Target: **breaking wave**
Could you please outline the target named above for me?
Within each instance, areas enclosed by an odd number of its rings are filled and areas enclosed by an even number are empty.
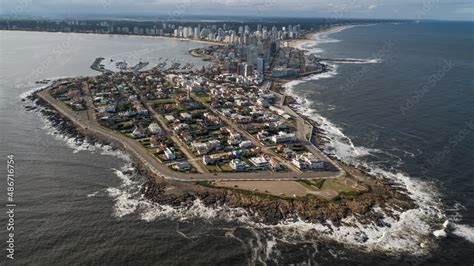
[[[378,64],[383,62],[383,59],[379,58],[369,59],[348,58],[339,58],[335,59],[326,59],[321,61],[326,62],[336,62],[340,64]]]
[[[391,226],[383,227],[372,225],[361,225],[353,216],[351,226],[344,226],[337,228],[330,234],[332,238],[342,242],[347,242],[370,249],[399,252],[426,253],[435,242],[435,237],[443,237],[446,227],[441,224],[447,220],[441,207],[435,187],[429,183],[419,181],[395,169],[383,169],[380,165],[363,160],[366,156],[384,151],[354,145],[351,139],[344,134],[343,130],[321,115],[313,108],[314,102],[297,91],[297,85],[307,81],[334,77],[337,73],[337,65],[330,65],[330,72],[312,76],[303,80],[290,82],[285,85],[285,92],[298,102],[293,107],[300,113],[312,119],[319,124],[324,133],[326,141],[322,148],[327,153],[346,163],[368,169],[369,173],[376,176],[382,176],[391,180],[399,186],[406,188],[410,197],[416,202],[417,207],[399,214],[399,219],[395,220],[385,215],[382,210],[378,210]],[[299,222],[296,226],[300,228],[313,228],[318,231],[322,231],[325,226]],[[323,34],[315,37],[316,41],[308,45],[315,47],[320,43],[322,38],[333,32]],[[379,63],[377,59],[366,62]],[[359,241],[360,236],[364,238],[363,242]],[[309,50],[310,53],[318,52]],[[347,29],[343,28],[336,31]]]
[[[63,141],[67,147],[73,150],[73,153],[77,153],[83,151],[87,151],[93,153],[97,152],[103,155],[113,156],[118,158],[129,163],[132,161],[130,156],[122,151],[118,149],[116,149],[109,145],[105,145],[95,142],[91,142],[86,138],[78,138],[65,133],[60,131],[57,127],[55,127],[48,117],[41,112],[42,111],[47,109],[42,106],[36,105],[37,109],[36,108],[35,112],[40,118],[43,124],[43,128],[47,133],[55,138],[55,140]],[[31,95],[35,92],[44,88],[44,85],[33,89],[22,94],[21,99],[23,99]]]
[[[75,152],[85,151],[96,152],[100,150],[101,154],[116,156],[128,162],[121,168],[112,170],[121,181],[121,185],[117,187],[110,187],[106,189],[107,195],[114,200],[113,215],[118,218],[134,214],[144,221],[151,222],[162,218],[184,220],[195,218],[208,219],[219,219],[237,223],[254,233],[255,240],[250,244],[235,235],[232,228],[224,236],[237,239],[250,247],[253,251],[251,261],[255,262],[268,260],[278,253],[278,247],[280,243],[311,243],[323,239],[351,245],[369,251],[375,250],[389,252],[409,252],[413,254],[425,254],[435,243],[436,237],[434,233],[445,229],[442,224],[446,220],[437,197],[436,189],[430,184],[416,180],[401,172],[389,171],[360,159],[379,150],[355,146],[351,139],[344,135],[343,131],[311,108],[312,102],[298,94],[296,86],[307,81],[333,77],[337,75],[338,65],[330,65],[330,70],[325,73],[290,82],[285,85],[287,94],[291,95],[298,101],[299,111],[315,120],[325,132],[328,142],[323,146],[324,151],[333,155],[347,163],[365,167],[374,175],[381,175],[392,180],[405,187],[419,207],[399,214],[399,219],[395,220],[384,214],[381,209],[376,209],[390,226],[365,225],[358,222],[356,217],[350,217],[347,221],[347,226],[334,227],[329,221],[325,224],[308,223],[301,220],[296,222],[284,221],[276,225],[266,225],[253,222],[252,215],[243,209],[224,206],[217,208],[206,207],[200,200],[195,200],[190,207],[173,207],[152,202],[144,197],[140,192],[144,182],[134,174],[129,157],[125,154],[110,147],[81,141],[64,135],[53,127],[49,120],[43,117],[45,128],[52,135],[64,141]],[[473,242],[474,237],[473,228],[467,225],[455,224],[453,233],[463,237]],[[324,35],[319,35],[319,42],[336,42],[339,40],[329,39],[323,40]],[[102,194],[96,192],[88,195],[88,197],[97,197]],[[319,53],[315,48],[312,52]],[[332,32],[325,32],[326,36]],[[304,45],[300,48],[305,49]]]
[[[299,49],[308,51],[309,53],[316,54],[320,54],[325,51],[317,46],[320,44],[329,43],[335,43],[340,42],[340,40],[329,37],[329,35],[335,33],[348,29],[358,26],[356,25],[347,25],[349,26],[344,26],[332,28],[328,30],[320,32],[313,34],[311,38],[313,40],[308,40],[307,42],[303,42],[295,47]]]
[[[474,243],[474,227],[470,226],[471,225],[457,224],[453,224],[453,229],[454,227],[453,234],[454,234],[467,240],[472,243]]]
[[[325,133],[325,138],[328,142],[323,146],[323,150],[328,153],[347,163],[363,167],[370,170],[370,174],[383,176],[396,182],[407,189],[410,195],[415,201],[419,207],[402,216],[399,223],[404,223],[403,218],[407,227],[413,226],[419,221],[426,225],[419,228],[423,230],[415,230],[415,234],[420,235],[420,232],[427,236],[431,233],[437,237],[444,237],[451,229],[453,234],[462,237],[473,243],[474,235],[474,231],[472,226],[454,223],[452,222],[460,222],[461,218],[460,213],[456,217],[448,216],[447,218],[439,200],[440,197],[435,186],[430,183],[417,180],[409,176],[405,173],[399,172],[397,167],[404,162],[399,158],[392,158],[398,160],[391,169],[384,169],[375,162],[369,163],[363,157],[383,153],[390,156],[390,153],[375,149],[355,146],[351,139],[344,135],[343,130],[321,115],[314,109],[315,103],[297,91],[296,86],[301,83],[311,80],[316,80],[324,78],[329,78],[337,75],[337,66],[331,65],[332,70],[328,73],[313,76],[301,81],[293,81],[286,84],[285,86],[287,94],[293,96],[298,102],[297,108],[299,112],[311,118],[317,122]],[[336,63],[382,63],[382,59],[362,59],[346,58],[327,62]],[[307,48],[315,47],[313,50],[307,49],[309,53],[318,53],[317,45],[325,42],[320,40],[323,37],[330,38],[325,35],[318,35],[313,42],[310,41],[300,48],[309,47]],[[452,225],[447,226],[448,217]],[[340,31],[345,29],[337,29]],[[445,224],[441,224],[444,220]]]
[[[287,83],[286,88],[286,93],[292,96],[297,100],[298,104],[293,106],[301,113],[316,121],[324,132],[327,141],[322,147],[325,152],[349,164],[369,169],[370,174],[387,178],[406,188],[411,198],[417,203],[418,207],[400,214],[400,219],[396,221],[384,215],[391,227],[368,226],[360,224],[354,219],[356,227],[341,227],[336,230],[334,236],[341,241],[351,241],[344,236],[349,235],[356,239],[362,233],[368,238],[366,242],[359,244],[352,241],[356,245],[366,246],[373,249],[391,251],[418,252],[422,253],[427,251],[424,247],[430,247],[429,243],[433,241],[432,237],[433,232],[441,228],[441,223],[446,219],[439,203],[435,188],[430,184],[415,180],[404,173],[383,169],[379,166],[365,161],[363,157],[382,151],[363,147],[355,146],[351,139],[345,135],[342,130],[326,118],[318,114],[316,110],[310,108],[314,102],[297,94],[295,83]],[[315,225],[301,223],[300,227],[312,227]],[[313,76],[313,80],[321,78]]]
[[[39,86],[33,87],[33,88],[29,90],[24,92],[19,95],[20,99],[24,100],[25,99],[30,96],[37,91],[41,90],[47,87],[48,85],[49,84],[45,84],[41,86]]]
[[[320,56],[324,51],[320,46],[321,44],[332,43],[336,43],[341,41],[330,37],[331,33],[332,34],[356,27],[375,25],[373,24],[369,24],[367,25],[351,25],[336,27],[318,33],[312,34],[311,39],[303,42],[297,45],[296,44],[296,48],[307,51],[308,53]],[[383,62],[383,58],[372,58],[368,59],[352,58],[338,58],[334,59],[321,60],[324,62],[336,62],[340,64],[378,64]]]
[[[174,207],[155,203],[143,197],[140,190],[143,183],[126,171],[130,171],[130,166],[125,166],[121,169],[113,169],[116,175],[123,181],[119,187],[110,187],[105,190],[109,196],[114,200],[113,215],[118,218],[122,218],[128,215],[137,215],[139,219],[149,222],[161,219],[172,219],[182,221],[196,218],[206,220],[223,220],[237,225],[253,232],[254,238],[259,240],[252,247],[256,253],[252,255],[255,261],[266,260],[279,252],[278,248],[280,243],[293,244],[311,243],[315,244],[321,241],[331,241],[367,251],[378,251],[398,253],[403,252],[409,252],[413,254],[425,254],[434,243],[436,239],[433,235],[433,224],[426,220],[427,217],[433,217],[440,218],[438,209],[431,207],[422,207],[399,214],[401,219],[397,220],[384,215],[381,209],[375,210],[385,216],[384,221],[391,226],[377,226],[373,224],[362,224],[358,222],[357,217],[351,217],[345,221],[347,225],[336,227],[329,220],[325,224],[309,223],[302,220],[296,221],[283,221],[276,225],[268,225],[254,222],[254,215],[241,208],[232,208],[225,206],[217,208],[207,207],[199,200],[195,200],[191,206],[181,207]],[[425,199],[425,193],[418,193],[415,198]],[[411,189],[418,184],[408,182],[407,187]],[[225,236],[234,237],[229,231]],[[397,177],[402,179],[407,177]]]
[[[347,218],[347,226],[335,227],[329,221],[324,224],[315,224],[302,221],[283,221],[276,225],[267,225],[254,222],[254,215],[241,208],[232,208],[225,206],[217,208],[207,207],[199,200],[195,200],[191,206],[183,207],[174,207],[155,203],[145,198],[140,192],[145,181],[135,174],[129,157],[125,154],[110,147],[91,143],[66,136],[53,127],[47,118],[43,117],[44,127],[50,134],[63,141],[75,152],[85,151],[115,156],[126,161],[125,165],[119,169],[111,169],[121,181],[120,186],[107,188],[103,191],[108,197],[112,198],[114,202],[112,214],[119,219],[129,215],[137,215],[139,219],[150,222],[160,219],[169,219],[186,220],[196,218],[207,220],[222,220],[232,223],[236,223],[252,233],[253,242],[243,237],[241,240],[252,253],[251,263],[266,261],[280,253],[279,248],[280,244],[307,244],[316,245],[317,241],[327,240],[346,244],[368,251],[376,250],[388,252],[410,252],[414,254],[426,252],[426,248],[433,245],[433,227],[427,217],[440,217],[440,211],[435,207],[425,207],[427,203],[431,203],[432,195],[427,192],[419,192],[430,188],[413,181],[405,175],[387,173],[380,169],[373,168],[374,172],[380,171],[385,175],[397,180],[402,180],[417,201],[423,207],[400,214],[400,219],[396,221],[386,215],[385,221],[390,227],[380,227],[373,225],[365,225],[358,222],[356,217]],[[320,116],[320,122],[325,120],[325,130],[332,133],[334,141],[331,143],[338,143],[339,139],[346,139],[335,146],[338,153],[354,160],[371,152],[372,150],[354,146],[350,139],[344,136],[342,131]],[[331,71],[318,76],[308,77],[312,80],[331,77],[337,74],[337,65]],[[96,192],[88,195],[88,197],[99,197],[104,194]],[[293,82],[292,88],[287,86],[290,93],[294,85],[304,81]],[[225,236],[235,238],[235,234],[228,232]],[[299,111],[310,112],[309,108]],[[457,231],[461,232],[466,228],[462,228]],[[310,117],[318,117],[315,113]],[[305,104],[301,101],[303,109]]]

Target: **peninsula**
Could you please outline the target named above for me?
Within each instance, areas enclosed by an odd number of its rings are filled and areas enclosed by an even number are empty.
[[[327,71],[328,66],[316,57],[282,42],[277,33],[264,33],[261,28],[236,37],[235,32],[225,35],[240,39],[190,51],[191,55],[200,57],[212,63],[210,68],[195,69],[174,65],[168,68],[159,65],[146,72],[136,68],[113,72],[101,66],[102,57],[95,60],[92,67],[103,73],[97,76],[59,79],[33,95],[45,115],[66,134],[119,148],[134,158],[138,171],[150,179],[143,188],[144,195],[155,202],[177,206],[187,205],[197,200],[211,206],[224,205],[243,208],[257,214],[255,219],[264,223],[277,223],[283,220],[300,219],[311,222],[351,223],[348,218],[357,216],[360,222],[384,224],[384,218],[374,211],[374,207],[379,207],[396,219],[396,212],[412,208],[414,204],[407,194],[383,178],[370,176],[362,170],[345,164],[323,153],[318,147],[323,132],[315,122],[299,114],[293,107],[294,100],[283,92],[283,84],[290,80]]]

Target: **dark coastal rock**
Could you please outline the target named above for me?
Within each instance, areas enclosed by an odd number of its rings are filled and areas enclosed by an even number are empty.
[[[24,107],[26,111],[32,111],[37,109],[37,107],[35,106],[25,105]],[[23,98],[22,100],[24,100]]]
[[[371,210],[374,205],[395,204],[404,210],[414,205],[399,206],[399,199],[403,202],[410,201],[403,194],[395,193],[391,188],[386,185],[382,185],[370,193],[365,193],[356,198],[342,198],[336,201],[330,201],[317,198],[288,199],[269,197],[264,195],[252,194],[242,191],[196,186],[192,189],[192,193],[188,191],[180,194],[170,194],[166,193],[167,187],[174,186],[178,184],[171,184],[164,180],[159,182],[150,179],[141,190],[145,197],[157,203],[178,207],[190,207],[196,199],[200,199],[205,206],[217,207],[225,205],[231,207],[245,208],[250,214],[256,214],[255,221],[267,224],[276,224],[284,220],[294,220],[300,218],[307,222],[320,223],[331,221],[333,225],[340,226],[343,219],[353,214],[357,214],[360,221],[367,224],[371,223],[381,226],[391,226],[383,221],[383,217]]]
[[[356,214],[362,223],[372,223],[382,226],[387,226],[382,217],[372,211],[374,204],[382,207],[389,206],[400,211],[413,208],[415,204],[403,190],[394,187],[386,180],[370,176],[374,181],[368,192],[357,196],[346,197],[341,196],[334,200],[326,200],[314,197],[298,198],[281,198],[238,190],[215,188],[194,184],[158,179],[138,160],[132,157],[135,173],[130,176],[137,180],[142,177],[146,178],[140,192],[148,199],[159,204],[182,208],[191,207],[198,198],[205,206],[216,207],[224,206],[242,208],[248,211],[257,222],[268,224],[276,224],[284,220],[295,220],[300,218],[307,222],[324,223],[329,220],[336,226],[341,225],[344,218]],[[116,149],[126,151],[120,143],[113,142],[100,136],[95,135],[88,131],[82,131],[76,128],[72,122],[50,107],[48,103],[33,94],[30,99],[35,102],[41,112],[59,132],[69,137],[73,137],[79,142],[87,141],[93,144],[109,145]],[[360,236],[359,241],[366,241],[366,236]],[[386,214],[393,215],[387,208]],[[130,175],[130,171],[124,173]]]

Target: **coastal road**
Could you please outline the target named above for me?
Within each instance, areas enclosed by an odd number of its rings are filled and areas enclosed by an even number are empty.
[[[146,106],[147,108],[159,122],[161,127],[163,128],[166,133],[172,140],[179,149],[184,153],[187,158],[189,163],[195,168],[196,168],[199,173],[209,173],[208,169],[202,165],[199,161],[189,149],[187,145],[178,137],[173,134],[172,130],[168,127],[166,122],[162,116],[146,101],[146,97],[137,89],[132,85],[134,84],[129,83],[129,86],[134,89],[135,92],[141,97],[142,101]]]
[[[314,128],[311,124],[309,129],[307,129],[307,124],[305,119],[299,114],[290,107],[284,103],[286,96],[285,94],[277,93],[279,92],[272,91],[273,94],[280,98],[279,107],[290,115],[296,120],[297,130],[297,136],[305,147],[307,149],[312,153],[316,155],[321,160],[327,161],[337,168],[340,173],[340,176],[343,176],[346,172],[335,162],[320,150],[311,142],[312,134]],[[309,139],[305,136],[308,130],[311,130]]]
[[[252,142],[255,147],[259,147],[264,153],[271,155],[281,161],[283,165],[295,172],[302,173],[299,169],[290,162],[282,157],[274,151],[267,147],[263,144],[257,139],[245,130],[222,114],[214,109],[208,104],[200,100],[196,95],[192,94],[193,99],[199,102],[205,106],[209,111],[213,113],[219,117],[229,126]]]
[[[304,173],[288,172],[275,173],[271,172],[254,172],[232,173],[214,173],[210,174],[204,173],[190,174],[173,171],[165,165],[160,162],[151,154],[138,142],[119,133],[103,127],[96,121],[94,117],[88,119],[76,112],[66,107],[64,103],[52,97],[49,93],[50,87],[38,93],[38,96],[47,102],[62,115],[66,117],[80,128],[91,133],[104,137],[119,143],[153,173],[158,177],[185,182],[208,181],[216,180],[217,181],[252,181],[261,180],[274,181],[287,180],[310,179],[317,179],[334,178],[338,177],[342,173],[335,171],[305,172]]]

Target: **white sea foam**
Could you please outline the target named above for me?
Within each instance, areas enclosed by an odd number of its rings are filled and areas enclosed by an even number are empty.
[[[348,29],[355,27],[360,25],[349,25],[347,26],[335,27],[335,28],[325,31],[313,34],[312,39],[305,42],[303,42],[296,46],[296,48],[303,50],[305,50],[310,53],[312,54],[316,54],[318,55],[325,51],[319,47],[318,46],[318,45],[326,43],[335,43],[340,42],[340,40],[329,37],[329,35],[335,33]]]
[[[97,191],[92,193],[91,193],[87,195],[88,198],[95,197],[99,194],[99,191]]]
[[[117,177],[122,181],[119,187],[111,187],[106,189],[110,197],[114,198],[116,203],[114,206],[114,215],[120,218],[126,215],[136,212],[144,221],[153,221],[160,218],[175,218],[184,220],[192,218],[215,219],[222,219],[230,221],[248,221],[247,211],[237,208],[213,208],[207,207],[197,198],[191,206],[179,207],[174,207],[155,203],[145,198],[141,193],[142,182],[133,180],[134,174],[129,173],[134,169],[130,167],[130,163],[119,169],[112,169]]]
[[[118,149],[115,149],[113,148],[109,145],[101,145],[101,153],[99,154],[104,155],[113,156],[121,159],[127,162],[131,162],[132,160],[130,156],[126,153]]]
[[[379,64],[383,62],[383,59],[379,58],[369,59],[349,58],[340,58],[342,59],[337,58],[339,59],[323,60],[322,61],[322,62],[326,62],[327,61],[332,62],[336,62],[339,64]]]
[[[316,55],[320,56],[324,51],[320,46],[321,44],[332,43],[336,43],[341,41],[330,37],[331,33],[332,34],[346,30],[351,28],[365,26],[370,26],[375,24],[369,24],[367,25],[352,25],[336,27],[332,29],[325,31],[313,34],[311,40],[308,40],[297,45],[296,48],[307,51],[307,53]],[[383,59],[379,58],[364,59],[356,58],[334,58],[327,61],[336,62],[336,60],[338,64],[378,64],[383,62]]]
[[[376,175],[382,175],[397,182],[408,190],[410,196],[415,200],[419,207],[399,214],[399,220],[386,216],[380,208],[373,210],[384,216],[384,221],[391,226],[379,226],[372,224],[361,224],[356,216],[347,220],[349,225],[337,227],[332,225],[329,221],[325,224],[309,223],[302,221],[284,221],[277,225],[267,225],[255,222],[254,216],[243,209],[223,206],[219,208],[206,207],[201,201],[197,200],[189,207],[174,207],[156,204],[138,195],[130,197],[130,193],[125,191],[121,192],[110,190],[110,196],[117,198],[114,211],[118,218],[136,211],[144,221],[151,221],[164,217],[178,219],[200,218],[207,219],[222,219],[241,223],[269,234],[270,241],[264,244],[258,237],[256,248],[262,250],[266,258],[275,251],[276,240],[291,243],[295,243],[312,235],[318,239],[326,239],[343,243],[368,250],[376,250],[388,252],[409,252],[413,254],[423,254],[435,243],[434,231],[439,230],[444,217],[431,186],[414,180],[403,173],[389,172],[381,168],[364,163],[360,158],[381,150],[358,147],[354,145],[350,138],[344,135],[343,131],[311,108],[311,101],[299,96],[295,88],[299,84],[306,81],[332,77],[337,75],[337,65],[331,65],[329,72],[308,77],[302,80],[292,81],[285,85],[286,91],[297,99],[300,112],[317,121],[325,131],[329,141],[324,149],[346,162],[367,167]],[[127,190],[123,187],[118,190]]]
[[[35,92],[43,89],[50,85],[51,85],[52,81],[62,79],[68,77],[50,77],[52,78],[48,78],[44,79],[49,81],[49,82],[45,84],[40,84],[30,83],[24,84],[26,83],[21,83],[17,85],[17,88],[21,88],[22,89],[26,87],[33,87],[33,88],[29,90],[24,92],[19,95],[20,99],[24,99],[30,96]]]
[[[358,222],[356,217],[353,217],[351,226],[336,227],[330,234],[326,226],[301,222],[287,224],[290,228],[296,226],[301,231],[313,230],[337,241],[351,244],[369,249],[398,252],[405,252],[422,253],[427,252],[429,246],[434,243],[433,234],[443,236],[446,230],[441,225],[442,221],[446,220],[440,205],[435,188],[430,184],[416,180],[403,173],[394,171],[388,171],[374,164],[370,164],[361,159],[368,155],[384,152],[379,150],[355,146],[351,139],[344,134],[343,130],[321,115],[313,108],[315,104],[304,95],[297,91],[297,85],[305,81],[332,77],[337,74],[337,66],[331,66],[332,71],[319,75],[313,76],[304,80],[288,82],[285,86],[285,92],[297,100],[296,108],[299,112],[316,121],[324,132],[327,143],[323,145],[323,150],[328,153],[347,163],[370,169],[371,174],[388,178],[407,189],[409,195],[416,203],[418,207],[399,214],[400,219],[396,220],[385,215],[385,222],[389,223],[391,227],[382,227],[374,225],[363,225]],[[375,63],[380,62],[374,59],[366,62]],[[321,43],[319,39],[315,41],[314,46]],[[383,214],[382,210],[377,211]]]
[[[115,203],[113,212],[116,217],[121,218],[135,212],[142,219],[149,222],[162,218],[183,219],[199,218],[209,220],[215,219],[224,220],[245,224],[252,228],[267,232],[270,242],[261,243],[256,246],[268,258],[275,248],[277,240],[289,243],[296,243],[302,239],[306,239],[309,234],[318,239],[326,239],[343,243],[364,249],[368,251],[375,250],[390,252],[410,252],[416,254],[421,254],[427,250],[420,247],[430,247],[434,239],[430,239],[434,230],[430,222],[426,222],[426,217],[436,216],[440,213],[436,208],[430,207],[419,208],[400,213],[400,219],[396,220],[384,214],[380,208],[376,209],[377,213],[384,216],[384,221],[391,226],[382,227],[371,224],[361,224],[355,216],[347,220],[348,226],[335,227],[329,221],[325,224],[309,223],[302,221],[284,221],[276,225],[267,225],[256,222],[255,217],[243,209],[223,206],[216,208],[206,206],[199,200],[195,200],[191,206],[181,207],[173,207],[152,202],[142,196],[136,186],[140,184],[130,180],[130,176],[126,175],[122,172],[115,169],[115,173],[122,181],[122,185],[118,188],[107,188],[110,197],[114,198]],[[416,196],[422,198],[421,193]]]
[[[461,212],[467,211],[467,209],[465,206],[458,202],[455,202],[452,207],[446,208],[446,211],[449,215],[450,222],[451,221],[456,223],[460,223],[462,221],[462,217]]]
[[[459,224],[454,224],[452,225],[454,229],[453,234],[454,234],[467,240],[471,242],[472,243],[474,243],[474,227],[470,226],[471,225]]]
[[[68,147],[72,149],[74,154],[83,151],[87,151],[93,153],[100,151],[100,154],[103,155],[113,156],[123,160],[127,162],[131,162],[131,159],[129,155],[118,149],[115,149],[109,145],[103,145],[99,143],[92,143],[85,138],[80,140],[75,137],[72,137],[59,131],[46,116],[45,116],[39,111],[44,110],[44,107],[38,106],[38,110],[36,112],[39,116],[43,123],[43,128],[49,135],[53,136],[56,140],[63,141],[66,145]]]
[[[105,190],[109,193],[110,197],[114,198],[115,203],[114,210],[114,214],[115,216],[120,218],[132,213],[134,213],[137,208],[139,204],[139,200],[132,197],[132,195],[123,190],[116,188],[108,188]]]
[[[47,87],[49,85],[47,84],[43,84],[43,85],[35,87],[27,91],[22,93],[19,95],[20,99],[24,99],[30,96],[37,91],[41,90]]]
[[[361,232],[369,238],[362,246],[389,251],[402,251],[423,252],[422,246],[428,247],[425,242],[429,241],[430,235],[440,227],[439,222],[445,217],[439,203],[435,188],[431,185],[414,179],[401,172],[390,172],[375,165],[369,164],[359,158],[381,151],[379,150],[355,146],[349,137],[345,136],[343,131],[327,119],[318,114],[316,110],[311,109],[312,102],[299,96],[294,86],[287,86],[287,92],[297,99],[299,103],[299,112],[313,119],[320,124],[326,135],[328,142],[322,149],[341,160],[351,164],[361,166],[370,169],[370,173],[377,176],[383,176],[396,182],[407,189],[411,198],[415,200],[419,207],[415,209],[402,213],[398,221],[390,220],[391,228],[362,225],[357,224],[357,230],[353,227],[340,227],[332,236],[339,240],[351,241],[352,237],[357,245],[357,237]],[[346,235],[350,237],[346,239]]]
[[[39,111],[45,109],[42,107],[38,107],[38,111],[36,112],[40,117],[43,123],[43,128],[49,135],[53,136],[56,140],[63,141],[67,146],[73,150],[73,153],[77,153],[83,151],[95,152],[97,148],[103,147],[98,144],[93,144],[89,142],[85,139],[83,140],[79,140],[74,137],[69,136],[61,132],[55,127],[53,125],[51,121]]]
[[[145,198],[139,193],[140,183],[133,181],[130,175],[124,173],[131,166],[127,165],[120,169],[112,169],[122,182],[120,186],[107,188],[106,192],[114,199],[113,215],[119,218],[135,213],[142,219],[150,222],[160,218],[187,219],[191,218],[220,219],[246,224],[251,228],[269,232],[270,237],[265,242],[256,234],[257,242],[248,245],[264,251],[264,258],[260,258],[258,254],[252,254],[252,261],[267,260],[276,250],[277,242],[295,243],[300,239],[307,239],[307,235],[313,235],[319,239],[327,239],[363,248],[369,250],[379,250],[383,251],[423,253],[433,240],[433,234],[440,226],[439,222],[433,221],[443,219],[443,215],[436,200],[433,188],[413,179],[402,173],[392,173],[372,165],[367,165],[359,161],[359,158],[378,151],[373,149],[355,146],[349,138],[343,134],[342,130],[310,108],[312,102],[298,96],[295,86],[306,81],[332,77],[337,74],[337,66],[333,65],[329,72],[309,77],[303,80],[293,81],[286,84],[287,92],[297,99],[300,107],[300,111],[320,123],[329,138],[329,142],[325,149],[344,161],[369,167],[373,174],[379,174],[396,181],[405,186],[414,200],[418,203],[419,207],[399,214],[401,219],[396,220],[385,215],[385,222],[391,224],[390,228],[373,225],[365,225],[358,222],[356,216],[347,219],[351,225],[339,227],[332,226],[328,221],[326,225],[296,221],[286,221],[276,225],[268,225],[256,223],[252,214],[240,208],[231,208],[224,206],[217,208],[206,207],[200,200],[195,200],[190,207],[173,207],[154,203]],[[473,228],[465,225],[454,225],[454,234],[473,239]],[[70,138],[65,140],[73,147],[75,151],[86,150],[94,152],[97,147],[93,149],[91,145],[76,143]],[[104,149],[101,154],[115,155],[127,160],[127,156],[120,152]],[[383,215],[383,211],[379,209],[375,210]],[[98,195],[94,192],[91,197]]]
[[[336,27],[335,28],[325,31],[313,34],[312,36],[312,40],[308,40],[307,42],[303,42],[296,46],[299,49],[308,51],[310,53],[316,54],[320,54],[324,51],[321,48],[317,47],[319,44],[328,43],[333,43],[340,42],[340,40],[328,37],[330,36],[328,35],[335,33],[348,29],[349,29],[354,27],[358,25],[350,25],[346,26]]]

